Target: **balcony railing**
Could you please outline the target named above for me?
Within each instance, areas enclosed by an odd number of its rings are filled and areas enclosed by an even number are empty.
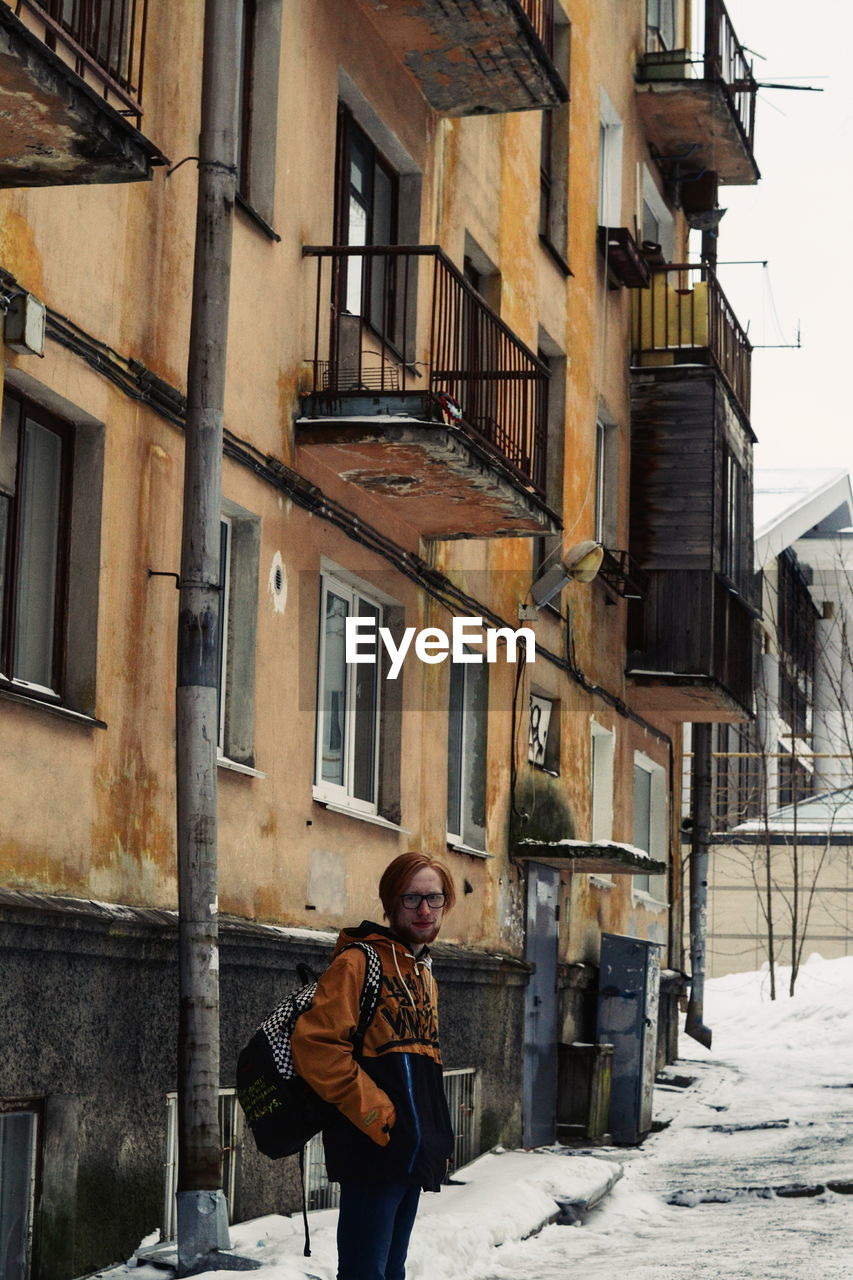
[[[520,6],[528,18],[537,36],[543,45],[549,57],[553,59],[554,53],[554,5],[553,0],[519,0]]]
[[[715,80],[726,94],[735,118],[751,152],[753,151],[755,106],[757,91],[757,85],[743,47],[738,39],[723,0],[705,0],[705,33],[704,74],[706,79]]]
[[[495,313],[438,246],[306,246],[302,253],[317,260],[314,330],[312,413],[333,416],[356,412],[359,399],[385,397],[403,411],[453,425],[498,454],[524,481],[542,494],[545,484],[548,370]],[[375,406],[361,411],[377,413]]]
[[[669,265],[653,268],[650,288],[634,293],[633,330],[634,363],[641,365],[694,362],[707,364],[708,356],[728,384],[737,401],[748,417],[750,408],[751,345],[711,268],[707,266]]]
[[[142,114],[141,106],[148,11],[148,0],[16,0],[15,13],[84,80],[90,83],[122,114],[135,118],[138,128]]]

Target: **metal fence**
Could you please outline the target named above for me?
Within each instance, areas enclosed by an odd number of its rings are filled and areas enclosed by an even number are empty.
[[[506,325],[438,246],[306,246],[302,253],[317,260],[313,366],[315,399],[325,400],[327,413],[339,413],[334,403],[341,397],[377,392],[431,397],[438,421],[447,409],[460,426],[490,446],[529,484],[544,493],[546,466],[548,369]]]
[[[148,16],[148,0],[16,0],[16,13],[34,23],[45,43],[71,65],[80,77],[90,83],[123,114],[135,117],[138,128],[142,114],[142,92]]]
[[[229,1221],[234,1221],[240,1151],[243,1132],[243,1112],[238,1103],[235,1088],[219,1089],[218,1109],[223,1158],[223,1188],[228,1208]],[[162,1240],[176,1240],[177,1226],[176,1196],[178,1183],[178,1117],[177,1094],[171,1091],[166,1097],[167,1109],[166,1145],[164,1164],[164,1196]]]
[[[738,125],[751,153],[753,149],[755,106],[757,87],[746,53],[736,34],[723,0],[705,0],[705,31],[704,76],[720,84],[725,92]]]
[[[449,1172],[460,1168],[475,1158],[479,1153],[479,1080],[475,1067],[444,1070],[444,1085],[454,1133],[454,1149]],[[339,1185],[328,1181],[325,1169],[322,1136],[317,1134],[306,1146],[305,1171],[306,1204],[309,1210],[335,1208],[339,1203]]]
[[[521,6],[550,57],[553,58],[554,52],[554,7],[553,0],[519,0]]]

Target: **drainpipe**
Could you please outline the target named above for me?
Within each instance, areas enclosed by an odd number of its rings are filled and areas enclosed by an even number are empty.
[[[692,982],[685,1027],[685,1032],[707,1048],[711,1048],[712,1032],[704,1023],[704,996],[707,920],[708,853],[711,824],[711,760],[712,726],[708,724],[693,724],[692,730],[693,767],[692,774],[692,795],[693,825],[690,861],[690,938]]]
[[[191,328],[188,362],[183,521],[177,649],[176,728],[178,881],[179,885],[178,1182],[178,1276],[208,1269],[204,1264],[230,1245],[226,1202],[222,1186],[222,1159],[218,1112],[219,1066],[219,975],[217,861],[217,712],[219,588],[219,537],[224,396],[233,213],[236,186],[237,0],[206,0],[205,12],[201,124]]]

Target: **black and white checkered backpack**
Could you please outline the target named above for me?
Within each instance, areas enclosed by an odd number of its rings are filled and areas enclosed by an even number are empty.
[[[256,1031],[238,1057],[236,1077],[237,1095],[258,1148],[266,1156],[276,1159],[301,1151],[310,1138],[321,1131],[334,1111],[296,1072],[292,1056],[291,1037],[297,1019],[311,1006],[318,982],[313,981],[288,995]],[[365,978],[360,1000],[360,1018],[353,1042],[355,1054],[359,1052],[366,1031],[375,1013],[379,996],[381,965],[377,951],[367,942],[352,942],[342,950],[358,946],[366,955]]]

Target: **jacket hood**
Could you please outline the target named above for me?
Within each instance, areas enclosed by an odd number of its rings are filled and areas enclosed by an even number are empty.
[[[365,920],[360,925],[343,929],[339,935],[333,953],[333,958],[346,946],[355,941],[366,941],[375,946],[381,953],[396,950],[400,954],[416,960],[419,965],[427,962],[431,965],[429,947],[425,945],[416,958],[409,945],[396,936],[391,929],[386,926]]]

